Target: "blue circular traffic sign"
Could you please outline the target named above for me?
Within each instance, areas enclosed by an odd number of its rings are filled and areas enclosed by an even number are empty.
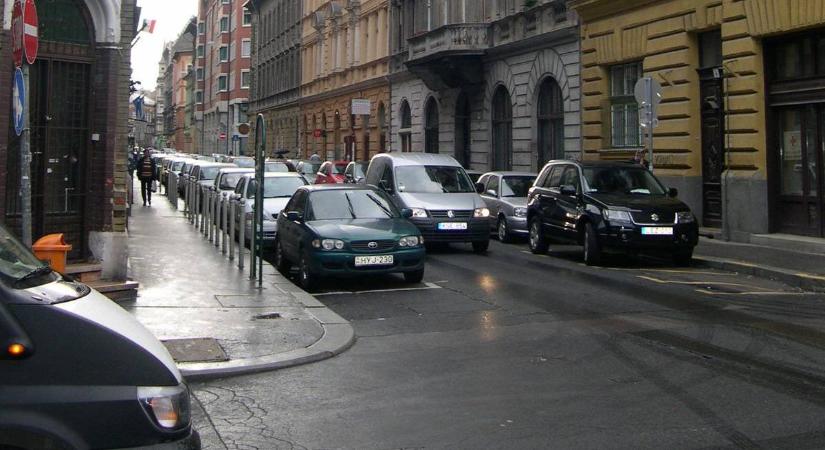
[[[25,92],[25,84],[22,70],[18,67],[15,72],[13,87],[13,96],[12,100],[13,106],[13,115],[12,119],[14,123],[15,131],[18,137],[22,134],[24,126]]]

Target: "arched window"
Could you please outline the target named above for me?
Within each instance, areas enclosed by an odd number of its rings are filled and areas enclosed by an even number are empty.
[[[312,135],[312,153],[317,154],[318,152],[318,140],[315,132],[318,128],[317,117],[314,113],[313,115],[312,124],[311,137]],[[311,155],[306,155],[309,156]]]
[[[470,132],[471,128],[470,105],[469,98],[466,93],[462,92],[459,96],[456,104],[455,121],[455,157],[465,168],[469,168],[471,160],[470,147]]]
[[[343,144],[341,136],[341,122],[340,113],[337,109],[334,116],[333,133],[335,158],[336,160],[340,159],[341,152],[341,148]]]
[[[511,170],[512,166],[512,105],[510,95],[505,87],[499,86],[496,90],[492,102],[492,170]]]
[[[427,102],[425,110],[425,153],[439,153],[439,116],[438,105],[434,98],[430,98]]]
[[[406,100],[402,100],[399,117],[400,117],[400,127],[399,132],[401,144],[401,152],[411,152],[411,113],[409,104]]]
[[[541,169],[546,162],[555,159],[562,159],[564,155],[564,109],[561,89],[555,80],[549,77],[540,84],[537,106],[537,129],[538,135],[537,144],[537,170]]]
[[[386,133],[385,129],[386,127],[386,114],[385,107],[382,101],[378,106],[377,111],[377,123],[379,139],[378,148],[378,152],[382,153],[386,151]]]
[[[327,132],[327,117],[324,111],[323,113],[322,111],[320,127],[319,125],[321,136],[321,144],[322,142],[321,152],[319,155],[322,159],[327,160],[328,144],[328,140],[326,130]]]

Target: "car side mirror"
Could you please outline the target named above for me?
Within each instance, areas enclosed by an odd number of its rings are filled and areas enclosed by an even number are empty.
[[[292,221],[297,221],[301,220],[301,216],[299,212],[295,211],[290,211],[286,213],[286,216],[287,220]]]
[[[565,196],[575,196],[577,193],[575,186],[569,185],[562,185],[560,189],[560,193]]]
[[[484,185],[481,183],[475,183],[475,188],[477,193],[481,194],[484,193]]]
[[[490,189],[486,191],[486,194],[493,197],[497,197],[497,194],[495,190],[494,189]]]
[[[401,217],[407,219],[412,218],[413,214],[413,213],[412,209],[407,208],[403,208],[401,211]]]
[[[674,188],[669,188],[667,193],[669,197],[676,198],[678,195],[678,189]]]

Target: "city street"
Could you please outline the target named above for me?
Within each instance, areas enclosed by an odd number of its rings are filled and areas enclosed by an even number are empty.
[[[531,255],[524,243],[501,244],[493,240],[488,256],[475,256],[467,245],[429,251],[424,284],[409,286],[398,276],[325,283],[314,295],[354,325],[358,340],[350,350],[330,360],[268,373],[191,384],[195,395],[195,424],[208,448],[819,448],[825,435],[825,379],[822,375],[825,337],[820,325],[825,314],[825,296],[804,292],[775,282],[699,267],[681,269],[650,259],[609,258],[606,267],[592,268],[581,263],[580,248],[552,246],[548,256]]]

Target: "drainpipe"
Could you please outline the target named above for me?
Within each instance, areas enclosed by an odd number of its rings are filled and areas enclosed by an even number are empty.
[[[724,151],[724,155],[725,167],[723,171],[722,184],[722,201],[723,205],[722,220],[722,239],[726,241],[731,241],[731,232],[729,208],[730,208],[729,184],[730,174],[730,153],[728,150],[731,146],[730,119],[730,110],[729,77],[725,75],[732,75],[737,78],[741,76],[728,66],[738,60],[736,58],[722,63],[723,86],[725,99],[725,139],[726,143]]]

